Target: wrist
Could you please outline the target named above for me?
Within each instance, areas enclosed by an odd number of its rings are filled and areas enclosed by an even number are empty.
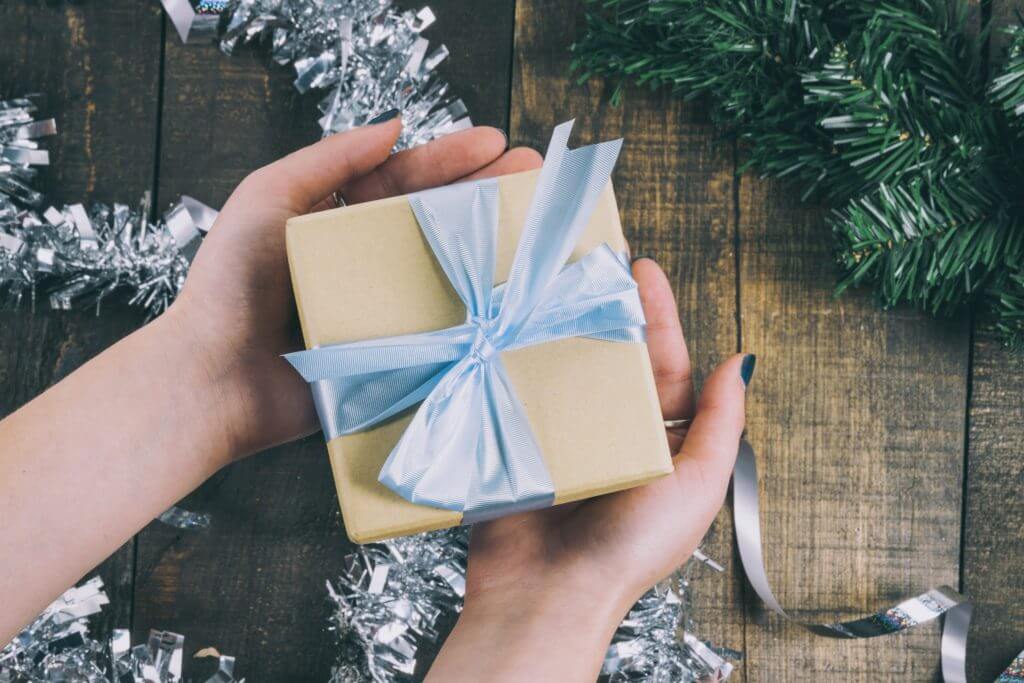
[[[224,359],[212,352],[210,346],[198,331],[187,310],[174,304],[167,311],[139,331],[151,348],[158,349],[158,356],[163,359],[161,370],[167,385],[175,385],[183,399],[173,412],[182,422],[182,428],[200,437],[206,445],[204,461],[212,472],[231,462],[244,452],[240,426],[243,422],[245,394],[235,368]]]
[[[612,637],[629,604],[625,594],[618,591],[614,584],[604,584],[573,573],[543,572],[547,576],[513,585],[493,586],[485,590],[468,592],[460,618],[431,671],[431,680],[479,680],[480,672],[486,670],[488,681],[542,680],[591,681],[596,679]]]

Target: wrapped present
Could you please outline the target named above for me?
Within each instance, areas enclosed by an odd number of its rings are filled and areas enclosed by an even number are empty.
[[[287,249],[306,350],[286,356],[311,387],[326,439],[346,527],[351,540],[362,542],[457,525],[591,497],[642,484],[671,471],[672,466],[644,335],[644,321],[609,178],[621,141],[567,150],[570,123],[556,127],[542,170],[460,184],[300,217],[287,223]]]

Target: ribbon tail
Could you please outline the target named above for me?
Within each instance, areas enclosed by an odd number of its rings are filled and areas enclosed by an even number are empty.
[[[455,361],[465,356],[471,345],[475,332],[469,325],[459,326],[425,333],[374,339],[349,343],[330,345],[289,353],[283,356],[307,382],[380,372]]]
[[[472,524],[510,514],[550,507],[554,502],[554,486],[522,406],[515,394],[500,358],[496,357],[485,369],[482,414],[483,424],[474,462],[475,470],[464,512],[463,524]]]
[[[382,467],[379,477],[380,482],[411,502],[456,511],[464,509],[473,469],[468,461],[476,450],[480,432],[483,380],[480,364],[466,357],[457,363],[433,389],[416,411],[415,415]]]
[[[310,385],[321,425],[327,440],[367,429],[423,400],[469,350],[473,332],[465,325],[434,332],[327,346],[288,354],[284,357]]]
[[[463,512],[463,522],[469,524],[515,512],[550,507],[554,498],[554,487],[522,407],[515,395],[499,358],[483,363],[467,357],[452,369],[425,400],[382,468],[379,481],[413,503]]]

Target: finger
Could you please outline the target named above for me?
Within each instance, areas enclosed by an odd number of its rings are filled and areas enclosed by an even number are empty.
[[[294,152],[250,175],[241,186],[243,201],[270,200],[277,202],[279,207],[297,214],[307,212],[337,188],[371,171],[387,160],[401,130],[400,117],[375,125],[369,125],[331,136]]]
[[[705,382],[698,404],[696,414],[677,459],[676,476],[684,477],[699,476],[705,490],[724,496],[734,464],[745,421],[745,399],[746,387],[753,371],[755,356],[747,354],[737,354],[719,366]]]
[[[506,148],[507,142],[504,134],[495,128],[481,126],[450,134],[418,147],[399,152],[364,177],[359,178],[343,187],[341,194],[349,204],[405,194],[450,183],[484,167],[500,157]]]
[[[521,172],[538,168],[543,163],[543,158],[534,150],[524,147],[519,147],[506,152],[489,164],[457,180],[474,180]],[[336,204],[332,202],[330,199],[320,203],[313,211],[337,208]]]
[[[694,391],[690,362],[674,296],[667,278],[662,270],[652,258],[642,257],[634,260],[632,268],[634,279],[638,282],[640,296],[646,321],[647,343],[663,416],[665,420],[689,418],[694,414]],[[673,454],[678,449],[683,437],[670,431],[670,443]]]
[[[543,162],[543,157],[535,150],[525,147],[519,147],[507,151],[495,161],[465,177],[464,180],[473,180],[510,174],[539,168]]]

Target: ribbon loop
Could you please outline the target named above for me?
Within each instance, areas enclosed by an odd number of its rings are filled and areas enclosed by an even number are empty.
[[[382,468],[379,480],[411,502],[460,511],[466,523],[553,504],[555,490],[537,443],[502,362],[500,352],[575,336],[587,336],[619,342],[643,341],[644,317],[628,263],[604,244],[570,266],[565,265],[607,183],[621,145],[621,140],[570,150],[565,148],[572,122],[556,127],[522,231],[507,284],[494,288],[498,224],[498,183],[493,179],[459,184],[410,195],[409,203],[438,262],[468,312],[465,324],[432,332],[328,346],[285,356],[312,386],[321,423],[328,438],[364,430],[420,402],[414,417]]]

